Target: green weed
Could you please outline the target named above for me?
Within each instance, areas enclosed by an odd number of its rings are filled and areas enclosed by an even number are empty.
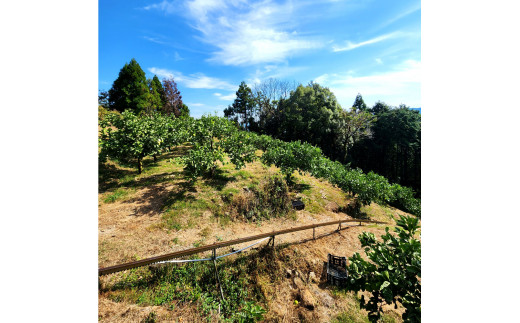
[[[119,188],[107,196],[103,201],[106,203],[112,203],[116,201],[116,200],[120,200],[128,196],[130,192],[129,193],[129,189],[123,188]]]

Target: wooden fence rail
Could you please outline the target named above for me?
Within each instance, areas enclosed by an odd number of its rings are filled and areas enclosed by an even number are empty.
[[[339,220],[302,226],[266,233],[256,235],[222,242],[218,242],[213,244],[179,251],[158,256],[122,264],[112,266],[103,268],[99,268],[98,273],[99,276],[105,275],[117,272],[144,266],[155,263],[181,257],[200,253],[246,242],[260,239],[272,236],[273,240],[275,236],[304,230],[313,229],[313,238],[314,236],[314,228],[319,227],[338,224],[340,230],[342,222],[343,223],[355,222],[364,223],[389,224],[388,223],[379,221],[356,219],[345,219],[343,220]]]

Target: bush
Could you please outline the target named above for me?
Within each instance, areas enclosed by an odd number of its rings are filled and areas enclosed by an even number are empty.
[[[389,233],[389,227],[385,228],[386,233],[381,236],[383,242],[377,241],[373,233],[365,232],[358,236],[369,260],[363,259],[358,252],[350,257],[348,266],[349,276],[346,289],[353,291],[369,291],[372,295],[367,303],[362,296],[360,306],[368,311],[370,321],[377,322],[381,317],[383,301],[389,304],[400,302],[405,307],[406,311],[403,315],[404,322],[420,322],[421,308],[421,245],[420,240],[416,239],[415,235],[419,227],[417,217],[400,216],[395,229],[397,237]]]
[[[283,178],[274,174],[273,176],[268,177],[261,183],[260,188],[256,188],[248,189],[234,196],[233,197],[230,204],[237,214],[244,217],[249,220],[255,220],[263,218],[268,219],[272,217],[277,217],[286,215],[291,209],[291,202],[289,196],[289,190],[287,184]]]

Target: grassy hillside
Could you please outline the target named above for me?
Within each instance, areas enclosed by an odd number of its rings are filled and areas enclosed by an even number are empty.
[[[347,209],[353,198],[329,183],[305,174],[294,174],[296,182],[287,188],[287,199],[300,198],[306,205],[302,211],[270,209],[268,204],[258,202],[258,196],[272,196],[268,191],[280,171],[275,167],[267,167],[256,161],[239,170],[235,170],[232,164],[221,165],[214,177],[189,182],[176,158],[185,154],[189,147],[181,145],[172,152],[158,156],[156,163],[152,158],[145,158],[143,174],[137,174],[135,168],[128,168],[111,161],[99,165],[99,266],[103,267],[221,241],[313,223],[329,221],[348,217]],[[249,251],[219,260],[219,270],[226,300],[220,301],[211,263],[201,262],[152,270],[146,267],[102,277],[99,298],[99,316],[101,321],[169,321],[173,320],[194,321],[230,319],[237,320],[265,311],[263,319],[277,321],[302,321],[366,322],[366,312],[359,310],[359,296],[327,286],[323,273],[323,264],[329,252],[347,257],[362,250],[357,236],[364,231],[374,232],[378,236],[385,232],[382,225],[356,226],[328,235],[336,229],[331,227],[317,228],[316,235],[327,235],[312,241],[312,232],[304,231],[276,237],[277,250],[274,254],[263,248],[264,243]],[[395,224],[391,216],[405,212],[373,203],[362,208],[361,216]],[[400,321],[400,309],[388,309],[385,315],[386,322]],[[228,253],[227,249],[219,250],[219,254]],[[233,246],[238,249],[248,244]],[[317,279],[309,278],[313,272]]]

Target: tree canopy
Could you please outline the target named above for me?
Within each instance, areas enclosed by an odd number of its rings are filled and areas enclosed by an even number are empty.
[[[255,100],[252,92],[248,85],[243,81],[242,81],[236,93],[236,98],[232,105],[228,106],[224,111],[224,116],[231,120],[236,121],[242,127],[247,130],[251,128],[255,122],[254,118],[255,110]]]
[[[364,111],[368,110],[368,108],[363,99],[360,93],[358,93],[355,99],[355,101],[352,107],[356,109],[357,110]]]
[[[150,105],[150,94],[146,78],[145,73],[135,59],[133,57],[129,63],[126,63],[120,71],[118,77],[114,82],[111,89],[109,91],[109,99],[108,99],[110,108],[122,112],[128,108],[136,113],[146,110]]]
[[[182,97],[176,83],[172,77],[167,79],[163,79],[163,97],[164,105],[162,110],[164,114],[170,115],[174,115],[177,117],[181,115],[181,111],[183,108],[183,104]]]

